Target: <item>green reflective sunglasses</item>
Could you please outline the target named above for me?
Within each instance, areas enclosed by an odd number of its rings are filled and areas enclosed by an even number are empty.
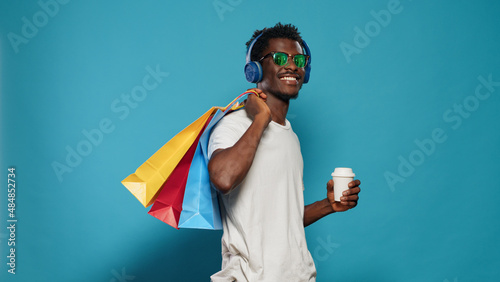
[[[271,52],[266,55],[262,57],[259,61],[261,61],[270,56],[272,56],[274,63],[279,66],[283,66],[287,64],[289,56],[290,58],[291,56],[294,62],[297,67],[302,68],[306,66],[308,61],[309,57],[308,55],[300,54],[292,55],[282,52]]]

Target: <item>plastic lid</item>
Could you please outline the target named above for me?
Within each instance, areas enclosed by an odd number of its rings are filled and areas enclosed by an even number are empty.
[[[352,170],[351,168],[341,167],[337,167],[331,175],[333,176],[331,177],[355,177],[355,175]]]

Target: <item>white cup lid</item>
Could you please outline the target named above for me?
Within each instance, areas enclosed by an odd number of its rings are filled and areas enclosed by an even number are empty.
[[[355,175],[352,170],[351,168],[341,167],[337,167],[331,175],[333,177],[355,177]]]

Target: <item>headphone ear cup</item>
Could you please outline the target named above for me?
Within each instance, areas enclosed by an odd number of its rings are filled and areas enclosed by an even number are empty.
[[[305,69],[305,74],[303,83],[306,84],[304,83],[308,83],[310,76],[311,68],[310,64],[308,64]]]
[[[257,83],[261,81],[263,75],[262,68],[259,62],[258,62],[253,61],[246,64],[244,69],[246,80],[251,83]]]

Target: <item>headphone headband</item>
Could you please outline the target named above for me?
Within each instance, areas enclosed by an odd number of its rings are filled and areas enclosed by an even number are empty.
[[[253,48],[253,47],[256,42],[263,34],[263,32],[259,34],[251,43],[248,48],[246,58],[246,63],[252,62],[251,61],[251,52]]]

